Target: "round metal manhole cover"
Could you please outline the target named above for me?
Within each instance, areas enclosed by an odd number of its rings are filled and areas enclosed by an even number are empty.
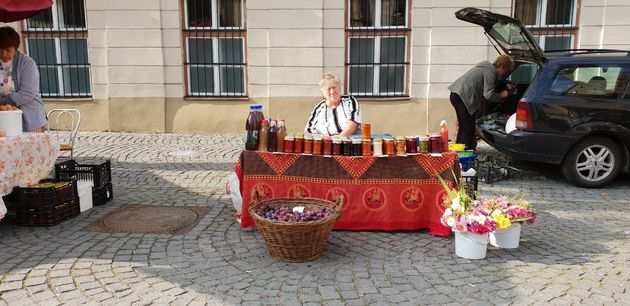
[[[131,205],[122,205],[119,209],[108,214],[91,226],[85,229],[89,231],[112,232],[117,233],[121,232],[128,233],[163,234],[184,234],[191,230],[209,210],[209,208],[195,207],[175,207],[153,206]]]

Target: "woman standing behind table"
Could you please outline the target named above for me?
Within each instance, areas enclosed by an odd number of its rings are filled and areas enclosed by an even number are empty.
[[[310,133],[328,135],[335,135],[346,136],[354,134],[360,131],[361,117],[360,107],[358,102],[353,96],[341,96],[341,83],[335,74],[329,73],[325,73],[319,85],[325,99],[320,102],[309,115],[305,128],[305,133]]]
[[[26,132],[43,132],[45,126],[47,121],[44,106],[39,89],[39,74],[37,66],[33,59],[18,50],[20,43],[20,38],[18,33],[10,26],[0,27],[0,59],[1,63],[0,78],[0,105],[11,105],[16,106],[22,110],[23,114],[23,130]]]

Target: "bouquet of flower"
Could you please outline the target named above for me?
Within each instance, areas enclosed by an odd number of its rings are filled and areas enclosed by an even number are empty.
[[[498,229],[504,229],[509,227],[516,222],[532,224],[536,221],[537,216],[534,210],[529,203],[521,198],[507,198],[503,196],[500,197],[483,200],[481,205],[491,211],[490,216],[496,223]]]
[[[445,201],[446,208],[441,218],[441,223],[455,232],[469,232],[477,234],[486,234],[495,230],[497,225],[495,220],[491,216],[493,211],[486,206],[482,205],[481,201],[474,200],[467,194],[463,183],[459,184],[459,189],[449,187],[439,175],[437,176],[446,192],[448,197]]]

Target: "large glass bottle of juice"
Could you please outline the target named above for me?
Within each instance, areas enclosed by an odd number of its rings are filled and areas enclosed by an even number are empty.
[[[259,136],[259,132],[261,125],[262,120],[264,119],[264,115],[262,113],[262,105],[250,105],[250,111],[246,123],[246,150],[255,150],[258,148]]]

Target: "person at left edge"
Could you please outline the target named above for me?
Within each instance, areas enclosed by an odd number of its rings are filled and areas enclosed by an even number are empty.
[[[360,133],[361,117],[361,111],[358,101],[352,96],[341,96],[341,82],[336,75],[329,73],[325,73],[319,84],[324,98],[324,100],[320,101],[309,115],[305,128],[305,133],[328,135],[334,136],[335,135],[345,136]]]
[[[34,60],[25,54],[18,50],[20,43],[20,38],[18,33],[10,26],[0,27],[0,60],[2,66],[0,72],[0,105],[12,105],[22,109],[23,131],[28,132],[43,132],[47,120],[44,106],[39,89],[39,72]]]

